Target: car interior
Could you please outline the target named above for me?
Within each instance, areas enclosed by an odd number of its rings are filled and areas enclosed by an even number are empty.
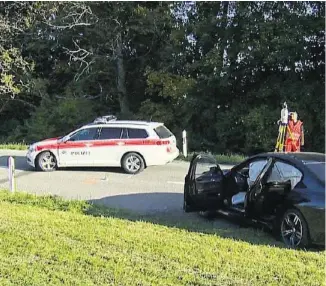
[[[239,169],[233,170],[230,177],[223,184],[227,189],[226,196],[224,202],[226,206],[238,211],[244,212],[247,202],[254,202],[253,208],[260,214],[269,216],[274,214],[277,205],[281,203],[288,194],[302,179],[302,174],[297,168],[287,163],[280,161],[276,161],[268,172],[263,181],[258,185],[254,186],[255,180],[269,161],[265,158],[252,161],[243,166]],[[220,168],[217,168],[213,162],[206,161],[206,159],[202,159],[196,166],[196,174],[195,176],[197,189],[200,193],[204,191],[206,195],[211,193],[213,195],[216,191],[216,187],[222,183],[219,178],[224,177]],[[248,201],[245,197],[249,193]],[[252,187],[255,188],[249,194]]]
[[[245,196],[249,189],[248,179],[249,177],[249,164],[237,171],[232,174],[230,179],[228,183],[228,190],[229,190],[228,194],[227,203],[232,206],[240,209],[244,209],[244,206]]]
[[[255,191],[257,198],[257,202],[260,201],[261,211],[268,215],[272,215],[275,209],[275,206],[281,203],[288,194],[302,179],[302,175],[300,171],[293,166],[283,162],[277,161],[267,175],[266,179],[257,188],[259,189]],[[246,165],[232,174],[229,184],[229,189],[230,191],[228,201],[229,206],[231,206],[237,209],[245,209],[245,198],[248,191],[249,191],[257,177],[266,163],[266,161],[258,161]]]

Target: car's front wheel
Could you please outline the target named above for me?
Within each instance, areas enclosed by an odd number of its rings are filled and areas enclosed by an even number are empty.
[[[309,232],[308,227],[306,221],[300,211],[296,209],[288,209],[283,215],[281,219],[280,227],[280,231],[281,237],[283,241],[288,247],[293,248],[301,248],[309,246]]]
[[[55,156],[50,152],[48,151],[45,151],[38,155],[38,156],[36,160],[36,166],[38,170],[47,171],[47,172],[56,170],[57,164]]]
[[[144,170],[145,166],[145,163],[143,159],[139,154],[135,153],[127,153],[122,159],[121,165],[125,172],[129,174],[136,174]]]
[[[215,219],[213,218],[217,217],[217,215],[216,211],[201,211],[197,214],[200,214],[198,215],[206,219]]]

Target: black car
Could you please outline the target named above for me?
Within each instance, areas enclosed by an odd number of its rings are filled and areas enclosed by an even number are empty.
[[[234,218],[265,225],[280,235],[285,244],[290,247],[306,247],[312,244],[318,244],[325,245],[325,154],[317,153],[301,152],[297,153],[265,153],[252,156],[229,170],[222,171],[213,156],[205,154],[195,154],[191,161],[188,173],[185,178],[184,195],[184,212],[214,212]]]

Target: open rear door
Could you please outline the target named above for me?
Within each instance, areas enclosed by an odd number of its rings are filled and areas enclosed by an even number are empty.
[[[183,207],[185,212],[191,212],[213,210],[218,208],[222,200],[222,196],[224,185],[224,174],[213,156],[204,154],[194,155],[191,162],[188,173],[185,179],[184,192],[184,205]]]

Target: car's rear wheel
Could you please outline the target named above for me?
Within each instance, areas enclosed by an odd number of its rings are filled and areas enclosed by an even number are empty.
[[[54,155],[50,152],[49,151],[45,151],[38,155],[37,159],[36,160],[36,166],[38,170],[47,171],[45,172],[53,171],[56,169],[57,165],[56,159]]]
[[[145,163],[143,159],[139,154],[135,153],[127,153],[122,159],[121,165],[125,172],[129,174],[136,174],[144,170],[145,166]]]
[[[290,248],[300,248],[307,247],[310,243],[308,227],[306,221],[300,211],[296,209],[288,209],[283,215],[280,221],[280,231],[281,237],[286,246]]]

